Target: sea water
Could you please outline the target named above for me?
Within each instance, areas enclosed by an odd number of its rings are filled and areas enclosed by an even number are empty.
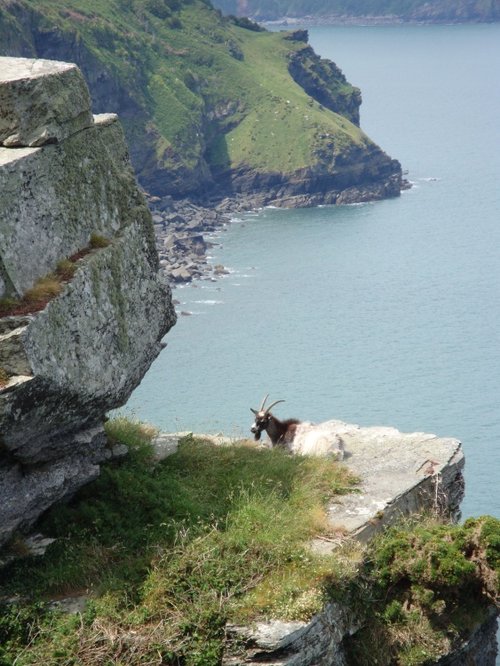
[[[310,28],[310,42],[318,53],[337,62],[352,83],[362,89],[361,126],[386,152],[400,160],[414,186],[397,199],[361,205],[290,210],[266,209],[245,215],[217,235],[212,261],[230,267],[231,274],[215,283],[203,282],[174,291],[182,310],[193,314],[181,317],[166,339],[167,344],[124,410],[167,431],[219,432],[249,436],[250,407],[257,408],[264,394],[287,401],[276,409],[277,415],[317,421],[335,418],[364,425],[391,425],[403,431],[424,431],[461,439],[466,457],[466,496],[462,506],[464,515],[500,514],[500,28],[499,24],[458,26],[322,27]]]

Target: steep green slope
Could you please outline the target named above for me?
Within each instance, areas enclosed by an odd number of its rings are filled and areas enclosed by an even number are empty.
[[[385,17],[400,18],[404,20],[437,22],[446,21],[500,21],[500,0],[332,0],[246,0],[243,7],[239,0],[215,0],[214,4],[227,13],[244,14],[264,20],[271,20],[283,17],[323,16],[346,17]]]
[[[140,181],[152,194],[211,198],[240,193],[247,195],[266,192],[265,197],[286,200],[306,195],[333,201],[343,194],[346,200],[398,195],[401,175],[400,165],[386,156],[358,127],[360,96],[334,64],[319,59],[307,44],[307,33],[278,34],[265,32],[250,22],[224,18],[212,6],[200,0],[111,0],[102,3],[89,0],[0,0],[0,54],[32,56],[73,61],[81,67],[90,86],[95,112],[119,112],[131,147],[131,156]]]

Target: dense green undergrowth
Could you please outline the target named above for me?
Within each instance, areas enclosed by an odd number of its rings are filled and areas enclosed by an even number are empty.
[[[499,605],[500,559],[500,520],[486,516],[478,519],[469,519],[461,526],[442,524],[434,518],[414,519],[387,532],[374,540],[365,556],[365,563],[359,579],[364,581],[365,599],[363,628],[347,642],[349,662],[358,666],[392,666],[416,666],[422,664],[431,664],[467,640],[471,631],[484,622],[494,607]]]
[[[363,628],[347,643],[352,665],[378,664],[425,665],[431,657],[453,645],[483,618],[497,595],[500,564],[500,522],[492,518],[469,520],[462,526],[441,525],[434,520],[421,520],[388,530],[365,551],[348,539],[329,556],[314,555],[308,544],[315,535],[331,536],[331,529],[325,517],[324,504],[336,494],[355,491],[355,481],[343,466],[326,459],[289,456],[281,450],[260,449],[248,443],[224,447],[186,437],[175,455],[155,464],[150,444],[154,430],[120,419],[108,422],[108,437],[129,446],[128,458],[104,466],[100,478],[82,490],[71,503],[51,509],[40,527],[44,534],[57,538],[42,558],[23,558],[0,572],[3,604],[0,620],[0,666],[39,664],[84,665],[166,664],[190,666],[214,666],[221,663],[226,621],[243,623],[258,619],[307,620],[331,599],[350,604]],[[89,597],[82,614],[67,615],[49,604],[52,600],[81,595]],[[11,548],[21,554],[23,541],[13,541]]]

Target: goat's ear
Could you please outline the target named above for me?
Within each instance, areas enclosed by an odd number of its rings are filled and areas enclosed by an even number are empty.
[[[259,414],[258,413],[257,410],[256,410],[252,408],[250,408],[250,411],[255,415]]]

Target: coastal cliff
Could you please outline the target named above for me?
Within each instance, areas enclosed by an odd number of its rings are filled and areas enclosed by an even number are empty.
[[[490,517],[469,520],[462,526],[455,525],[463,492],[461,443],[454,439],[332,422],[345,447],[344,466],[327,458],[292,456],[281,450],[213,439],[154,435],[154,428],[104,420],[106,411],[123,403],[161,349],[161,338],[175,320],[168,289],[160,282],[150,214],[134,180],[119,123],[114,115],[91,116],[89,95],[79,70],[71,64],[8,58],[1,62],[0,185],[0,545],[10,541],[0,574],[0,661],[7,664],[114,663],[181,663],[191,666],[262,664],[365,666],[393,663],[494,666],[500,556],[500,522]],[[36,523],[50,543],[45,554],[35,558],[23,536]]]
[[[230,14],[251,16],[258,20],[268,21],[293,19],[310,20],[318,22],[347,24],[351,23],[380,24],[410,22],[431,23],[494,22],[500,20],[500,0],[485,1],[481,0],[385,0],[313,0],[289,2],[291,0],[247,0],[243,6],[235,0],[216,0],[215,5]]]
[[[168,288],[158,279],[158,262],[150,213],[137,187],[120,125],[115,115],[91,116],[89,91],[79,70],[72,64],[30,59],[0,58],[0,104],[3,110],[0,125],[0,522],[0,545],[6,542],[16,530],[26,531],[52,503],[68,496],[98,475],[100,462],[125,451],[110,446],[102,428],[106,412],[124,403],[161,349],[160,339],[176,321]]]
[[[117,2],[96,3],[91,12],[81,0],[72,1],[71,6],[46,0],[14,0],[0,4],[0,55],[48,58],[74,62],[80,67],[88,83],[95,113],[112,111],[120,114],[139,182],[151,195],[187,198],[209,205],[228,197],[246,201],[248,206],[270,203],[289,206],[360,201],[398,196],[403,185],[401,165],[383,152],[359,127],[360,90],[349,84],[337,65],[319,58],[307,43],[307,32],[272,33],[245,19],[225,18],[210,5],[198,0],[169,1],[137,0],[131,4]]]

